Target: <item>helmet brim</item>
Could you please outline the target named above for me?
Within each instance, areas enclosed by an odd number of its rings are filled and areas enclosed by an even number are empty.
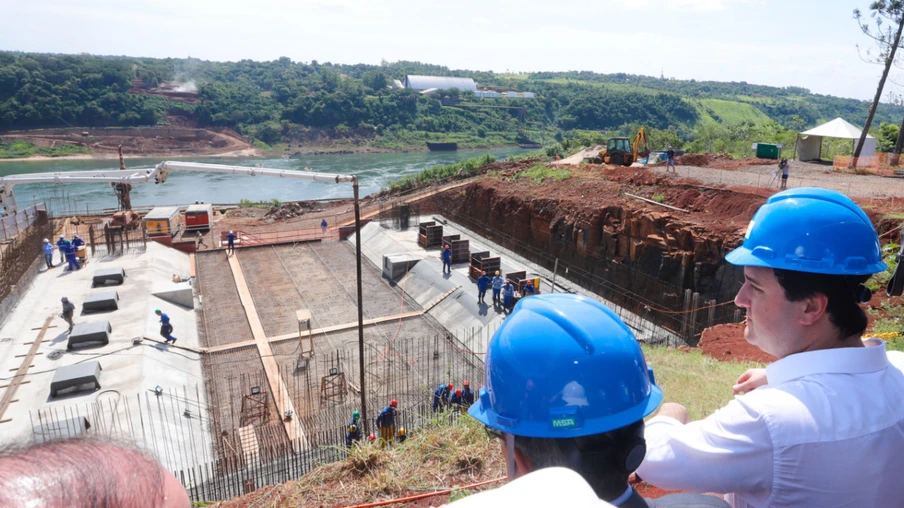
[[[728,253],[725,257],[725,261],[733,265],[742,267],[747,266],[769,268],[830,275],[869,275],[887,270],[887,265],[881,260],[875,263],[865,264],[858,268],[840,268],[836,266],[821,266],[817,265],[803,266],[799,263],[789,262],[785,259],[764,259],[758,256],[750,249],[742,245]]]
[[[661,388],[650,382],[650,394],[644,402],[622,412],[604,417],[585,421],[580,427],[567,429],[552,429],[551,424],[547,425],[535,422],[519,422],[514,425],[509,424],[512,420],[505,418],[500,418],[494,411],[485,409],[481,399],[469,407],[468,414],[483,424],[495,429],[514,435],[528,437],[558,439],[573,438],[606,433],[629,425],[641,420],[655,411],[663,401],[663,393]]]

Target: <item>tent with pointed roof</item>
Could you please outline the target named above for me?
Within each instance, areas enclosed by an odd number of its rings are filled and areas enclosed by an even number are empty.
[[[827,137],[832,138],[851,139],[855,146],[861,135],[862,130],[841,118],[837,118],[829,122],[799,134],[797,143],[798,159],[802,161],[819,160],[822,154],[822,140]],[[872,157],[876,155],[876,140],[872,135],[867,135],[860,157]]]

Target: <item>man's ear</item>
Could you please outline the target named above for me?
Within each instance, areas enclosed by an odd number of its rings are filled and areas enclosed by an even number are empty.
[[[530,458],[524,454],[516,448],[514,451],[514,455],[516,464],[516,473],[515,477],[517,478],[526,475],[532,471],[532,464]]]
[[[828,298],[826,295],[817,292],[812,296],[807,298],[800,302],[803,305],[799,323],[803,325],[811,325],[817,322],[825,314],[828,302]]]

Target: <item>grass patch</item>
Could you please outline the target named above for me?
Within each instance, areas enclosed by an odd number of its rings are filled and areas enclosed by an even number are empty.
[[[563,169],[552,168],[543,164],[536,164],[526,170],[519,172],[513,177],[516,179],[530,179],[535,183],[542,184],[544,180],[551,179],[555,182],[563,181],[572,177],[572,173],[570,171]]]
[[[763,367],[763,365],[752,362],[721,362],[702,354],[701,350],[695,349],[685,353],[671,347],[641,345],[648,364],[654,370],[656,382],[663,389],[665,401],[680,403],[688,408],[692,420],[704,418],[725,405],[733,398],[732,387],[739,376],[748,368]]]
[[[390,183],[388,188],[381,189],[383,191],[404,191],[420,187],[446,178],[455,177],[467,178],[478,174],[481,167],[497,161],[491,154],[485,154],[484,156],[476,158],[471,158],[457,163],[446,165],[434,166],[414,175],[406,176]]]
[[[241,198],[239,204],[239,208],[268,208],[277,207],[281,205],[281,203],[278,199],[266,200],[259,201],[255,202],[251,200],[245,198]]]
[[[426,427],[410,432],[407,442],[382,449],[375,445],[365,444],[351,449],[346,460],[316,468],[295,482],[291,482],[270,491],[268,498],[272,506],[343,506],[401,497],[417,492],[446,488],[451,485],[465,485],[505,475],[504,459],[497,441],[489,439],[480,423],[466,415],[461,415],[453,425],[449,413],[440,413]],[[453,499],[464,497],[473,492],[466,490],[455,490]],[[492,484],[483,488],[494,488],[501,485]],[[221,506],[231,506],[228,501]],[[436,497],[436,502],[444,498]]]
[[[53,147],[37,147],[33,143],[25,141],[15,141],[8,143],[0,142],[0,159],[21,158],[25,158],[35,156],[59,157],[78,154],[88,154],[92,153],[90,149],[84,146],[66,143],[62,143]]]
[[[656,202],[659,203],[664,203],[665,199],[665,195],[661,193],[654,195],[652,199]]]
[[[897,266],[897,254],[901,246],[894,243],[887,243],[882,249],[883,260],[888,266],[887,270],[875,274],[864,284],[874,293],[881,288],[886,286],[889,280],[894,273]]]

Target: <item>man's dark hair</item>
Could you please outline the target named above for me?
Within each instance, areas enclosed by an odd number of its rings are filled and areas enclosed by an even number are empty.
[[[850,276],[819,274],[779,269],[774,269],[775,275],[784,291],[786,298],[790,301],[799,301],[813,296],[818,293],[825,295],[828,300],[826,311],[832,324],[841,331],[839,339],[862,334],[868,325],[867,317],[864,311],[858,304],[869,300],[869,291],[861,284],[869,279],[870,275]]]
[[[599,498],[605,500],[614,500],[625,492],[630,471],[625,470],[622,461],[632,443],[636,443],[643,435],[644,424],[642,420],[626,426],[606,433],[576,438],[558,439],[515,436],[515,448],[528,458],[534,471],[549,467],[566,467],[579,473],[592,487]]]

